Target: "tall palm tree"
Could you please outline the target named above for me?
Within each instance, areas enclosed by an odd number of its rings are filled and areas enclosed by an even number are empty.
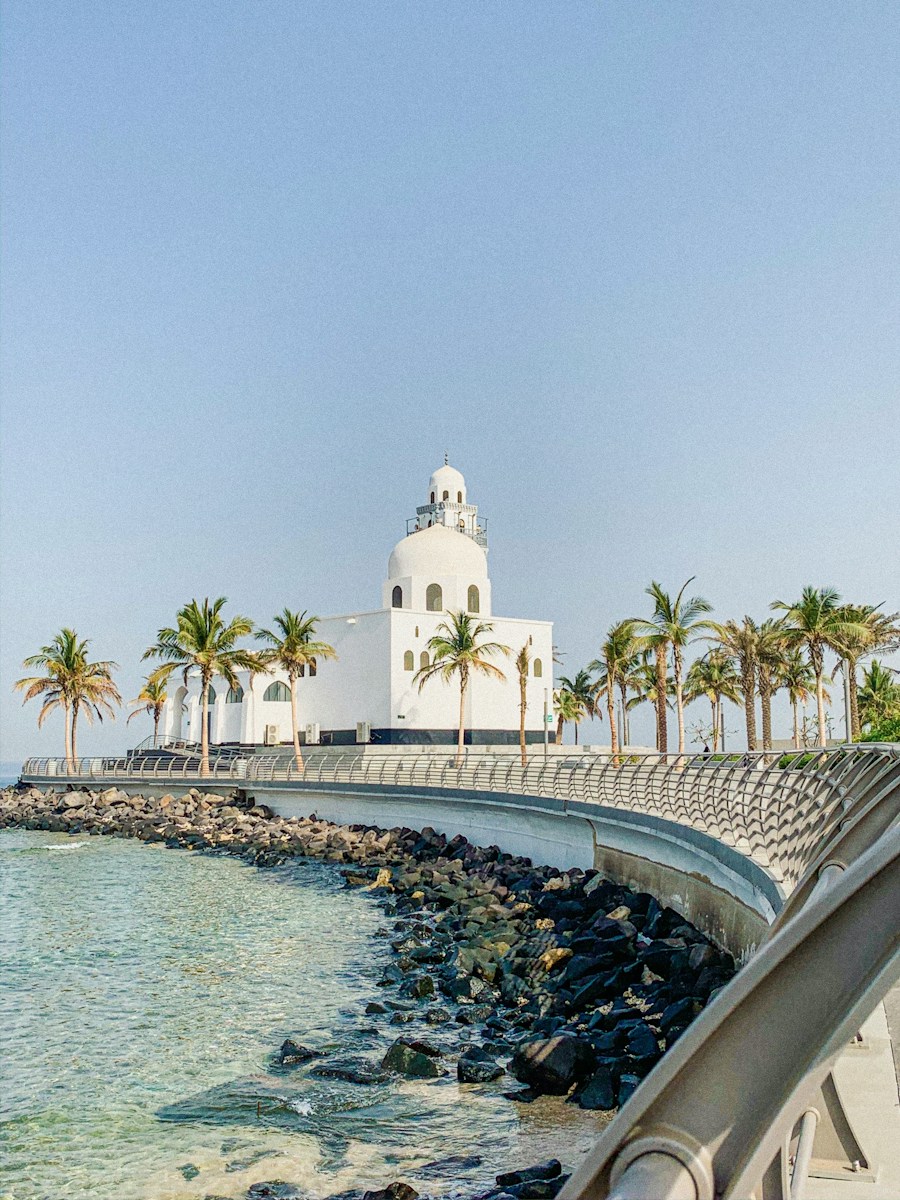
[[[650,703],[655,712],[658,704],[658,679],[654,653],[646,650],[639,654],[638,660],[630,669],[628,675],[628,687],[636,693],[626,701],[629,713],[643,703]],[[671,709],[674,696],[674,682],[671,673],[667,673],[665,687],[663,694],[666,707]]]
[[[221,675],[229,686],[236,689],[239,685],[236,672],[243,669],[255,672],[265,669],[260,656],[235,644],[253,631],[253,622],[247,617],[235,615],[227,625],[221,613],[228,599],[220,597],[212,602],[207,597],[200,604],[195,598],[177,612],[175,627],[164,627],[158,631],[156,643],[145,651],[143,659],[163,659],[162,663],[149,677],[156,682],[166,682],[175,671],[180,670],[185,684],[192,669],[199,672],[201,691],[201,776],[209,775],[209,691],[213,675]]]
[[[126,724],[143,713],[151,714],[153,718],[154,732],[154,744],[158,738],[158,729],[163,709],[168,698],[166,683],[149,675],[137,697],[128,703],[135,709],[127,719]]]
[[[575,728],[575,744],[578,745],[579,724],[586,717],[592,718],[600,716],[595,687],[590,674],[590,669],[580,669],[573,680],[563,676],[559,678],[558,699],[557,707],[559,712],[559,701],[567,714],[561,721],[571,721]],[[558,724],[557,742],[561,740],[562,732],[561,724]]]
[[[420,691],[431,678],[440,677],[446,684],[454,675],[458,676],[460,688],[459,717],[456,766],[462,766],[464,752],[465,718],[465,699],[471,676],[476,673],[503,680],[505,676],[502,670],[488,660],[498,654],[509,655],[509,647],[496,642],[480,640],[493,631],[492,624],[479,621],[470,614],[461,611],[448,613],[448,620],[438,625],[435,635],[426,643],[431,656],[430,664],[419,669],[414,676]]]
[[[599,672],[594,688],[596,694],[605,696],[607,712],[610,728],[611,753],[616,763],[619,750],[617,725],[614,711],[616,690],[623,680],[627,680],[629,671],[634,667],[636,644],[633,620],[623,620],[611,626],[601,647],[600,656],[589,664],[588,671]]]
[[[687,645],[712,624],[701,615],[711,611],[711,605],[702,596],[684,597],[685,590],[695,577],[690,577],[673,599],[655,580],[645,591],[654,602],[654,612],[650,619],[634,618],[635,632],[641,634],[641,645],[654,651],[657,673],[657,738],[659,751],[666,753],[668,742],[665,697],[665,683],[668,652],[671,647],[678,732],[678,752],[683,755],[685,742],[683,686],[682,680],[684,651]]]
[[[763,750],[772,750],[772,731],[771,712],[772,698],[779,685],[779,676],[784,666],[787,649],[784,627],[781,621],[769,617],[759,625],[757,643],[757,683],[760,700]]]
[[[770,606],[785,613],[784,626],[787,644],[801,646],[806,650],[815,675],[819,745],[823,747],[827,744],[824,691],[825,667],[825,655],[827,648],[841,653],[840,647],[853,637],[866,637],[865,624],[841,606],[839,593],[833,588],[816,588],[809,586],[804,588],[800,599],[792,604],[777,600]]]
[[[518,678],[520,698],[519,703],[519,736],[521,759],[521,764],[523,768],[527,765],[526,742],[526,732],[527,686],[531,657],[527,640],[519,651],[514,660]]]
[[[711,649],[701,658],[692,663],[687,673],[684,692],[686,704],[703,697],[709,700],[711,706],[713,753],[718,751],[721,726],[722,702],[726,699],[738,705],[742,696],[740,678],[733,660],[722,649]]]
[[[777,671],[776,680],[776,690],[785,689],[788,693],[792,708],[793,722],[793,740],[795,749],[801,749],[801,738],[798,706],[805,706],[815,686],[815,676],[811,666],[798,647],[785,650],[782,662]]]
[[[713,640],[735,663],[739,672],[744,703],[747,745],[748,751],[755,751],[757,746],[756,710],[755,705],[759,641],[759,626],[747,615],[740,624],[733,619],[713,625]]]
[[[332,645],[314,639],[319,617],[308,615],[306,611],[295,612],[286,608],[272,619],[278,633],[265,629],[258,630],[255,635],[256,639],[267,643],[267,648],[260,652],[259,657],[266,666],[276,666],[287,674],[289,682],[293,744],[296,764],[299,769],[303,769],[303,760],[300,746],[297,713],[296,681],[305,672],[308,665],[314,664],[321,659],[335,659],[337,655]]]
[[[112,672],[118,665],[111,661],[88,662],[88,640],[79,638],[74,630],[64,627],[39,653],[24,659],[23,667],[44,669],[45,675],[24,677],[16,682],[15,689],[25,691],[23,704],[40,695],[45,697],[38,720],[39,728],[48,714],[58,707],[63,708],[65,727],[65,752],[68,770],[75,771],[77,753],[77,717],[82,710],[90,723],[96,716],[101,722],[104,714],[114,716],[113,704],[121,704],[121,697],[112,679]]]
[[[876,653],[894,650],[900,647],[900,613],[887,614],[880,611],[881,606],[861,605],[844,605],[842,613],[854,624],[839,640],[835,648],[842,658],[841,669],[847,672],[850,701],[850,720],[851,738],[858,739],[861,733],[861,725],[859,707],[857,669],[860,659]]]
[[[886,718],[900,713],[900,685],[897,681],[897,671],[874,659],[864,672],[862,686],[859,691],[860,713],[864,725],[874,724]]]

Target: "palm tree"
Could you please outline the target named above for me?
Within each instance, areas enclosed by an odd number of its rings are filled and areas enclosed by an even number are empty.
[[[874,659],[864,672],[862,686],[859,691],[860,713],[863,725],[871,725],[900,712],[900,686],[896,679],[897,671]]]
[[[833,649],[840,655],[842,647],[850,638],[866,638],[865,625],[840,605],[840,596],[834,588],[816,588],[809,586],[804,588],[800,599],[792,604],[776,600],[770,607],[785,612],[785,635],[787,644],[805,647],[815,676],[819,746],[827,745],[824,692],[824,662],[826,649]]]
[[[128,704],[136,708],[128,717],[126,724],[136,717],[144,713],[152,714],[154,727],[154,745],[158,737],[158,729],[162,712],[168,697],[166,685],[163,681],[148,676],[138,696]]]
[[[104,713],[114,717],[113,704],[121,704],[121,697],[112,679],[112,672],[118,665],[111,661],[88,662],[88,639],[79,639],[74,629],[64,628],[39,653],[25,659],[22,666],[43,668],[46,675],[26,677],[17,681],[14,688],[25,691],[24,703],[39,695],[45,697],[38,719],[39,728],[49,713],[59,706],[63,709],[65,725],[65,752],[68,770],[75,771],[77,752],[77,717],[82,710],[90,723],[95,716],[102,722]]]
[[[455,675],[459,677],[460,693],[458,734],[456,765],[461,768],[464,752],[465,718],[465,699],[471,676],[476,673],[504,680],[504,672],[487,660],[497,654],[509,655],[509,647],[495,642],[479,640],[494,630],[492,625],[478,620],[468,613],[460,611],[448,613],[449,620],[438,625],[436,633],[426,644],[431,655],[430,665],[419,668],[414,677],[420,691],[429,680],[438,676],[446,683]]]
[[[727,656],[733,659],[740,675],[742,693],[744,702],[747,744],[748,751],[757,750],[756,710],[755,706],[759,637],[759,626],[746,614],[741,624],[731,620],[713,625],[714,640]]]
[[[668,652],[670,647],[672,651],[679,754],[683,754],[685,742],[683,689],[682,682],[684,648],[702,631],[711,628],[711,623],[701,616],[711,611],[711,605],[702,596],[684,597],[685,590],[695,577],[691,577],[684,583],[674,600],[655,580],[645,591],[654,602],[654,613],[650,619],[634,618],[635,631],[642,635],[640,640],[641,646],[654,651],[657,671],[657,735],[658,749],[663,753],[667,752],[667,729],[665,695],[665,682]]]
[[[627,681],[629,672],[634,666],[636,643],[633,620],[623,620],[611,626],[601,647],[600,656],[589,664],[588,670],[600,672],[594,687],[595,693],[605,695],[607,711],[610,727],[611,752],[615,764],[618,760],[618,734],[614,710],[616,689],[623,681]]]
[[[835,648],[842,658],[841,669],[847,672],[850,701],[850,730],[852,739],[858,739],[861,733],[858,692],[857,667],[860,659],[876,653],[897,649],[900,644],[900,613],[886,614],[880,611],[881,606],[863,605],[859,606],[845,605],[842,610],[845,616],[856,628],[844,633]]]
[[[658,704],[658,680],[654,655],[652,651],[646,650],[639,654],[637,662],[630,668],[628,675],[628,687],[634,691],[635,695],[627,700],[627,709],[629,713],[643,703],[650,703],[656,711]],[[668,709],[672,707],[671,700],[674,696],[674,682],[671,674],[667,672],[664,693],[664,702]]]
[[[811,666],[798,647],[786,650],[776,676],[776,690],[787,689],[792,708],[793,722],[793,740],[795,749],[801,749],[801,738],[798,705],[805,707],[811,693],[815,687],[815,676]]]
[[[256,639],[267,643],[268,647],[259,653],[259,657],[266,666],[276,666],[287,674],[289,682],[293,744],[296,764],[299,769],[303,770],[303,760],[300,746],[297,713],[296,680],[306,671],[307,665],[314,664],[320,659],[334,659],[338,656],[330,644],[314,640],[314,636],[319,618],[307,615],[306,610],[294,613],[286,607],[281,614],[274,616],[273,621],[279,632],[261,629],[255,633]]]
[[[243,669],[255,672],[263,670],[264,665],[259,655],[235,644],[253,631],[253,622],[245,616],[234,616],[227,626],[221,614],[227,599],[219,596],[213,603],[206,597],[200,605],[195,598],[177,612],[175,627],[166,627],[159,630],[156,643],[145,651],[143,659],[159,658],[164,662],[149,677],[155,682],[166,682],[176,670],[181,670],[185,685],[192,670],[199,671],[201,690],[201,776],[209,775],[209,731],[208,724],[210,683],[214,675],[221,675],[229,686],[236,689],[239,685],[236,672]]]
[[[520,697],[519,704],[519,737],[522,768],[526,766],[527,762],[526,747],[526,731],[525,726],[527,703],[527,685],[531,658],[529,650],[529,645],[526,641],[516,656],[515,665],[518,677]]]
[[[557,741],[561,740],[563,722],[572,721],[575,727],[575,744],[578,745],[578,726],[585,716],[592,718],[601,716],[597,703],[595,686],[591,678],[590,669],[580,669],[573,680],[563,676],[559,679],[557,706],[558,713],[564,709],[567,715],[560,717],[558,724]]]
[[[763,750],[771,750],[772,745],[771,703],[774,692],[778,689],[780,673],[785,663],[786,649],[785,632],[782,622],[769,617],[758,626],[756,662],[757,670],[757,682],[760,699]]]
[[[701,658],[692,663],[687,673],[684,692],[686,704],[704,696],[710,701],[712,715],[712,752],[718,752],[721,725],[722,702],[726,699],[737,705],[741,701],[741,682],[733,660],[722,649],[712,649]]]

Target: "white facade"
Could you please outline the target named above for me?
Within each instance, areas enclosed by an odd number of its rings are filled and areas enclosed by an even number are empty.
[[[297,682],[298,722],[302,740],[338,745],[354,744],[368,729],[373,744],[453,743],[456,739],[459,709],[459,682],[431,679],[420,691],[414,673],[427,662],[428,642],[451,612],[468,611],[493,626],[486,638],[508,646],[512,653],[491,659],[505,673],[504,681],[477,674],[470,679],[466,705],[467,741],[481,744],[512,743],[519,739],[519,681],[513,658],[526,642],[532,659],[527,688],[526,730],[529,742],[543,739],[545,690],[552,694],[552,623],[494,616],[487,564],[487,538],[476,507],[469,504],[462,473],[445,463],[430,478],[426,501],[391,554],[379,610],[320,619],[315,637],[333,646],[338,658],[320,663],[312,678],[309,672]],[[247,672],[239,673],[243,695],[234,696],[221,680],[214,680],[216,695],[210,714],[210,740],[214,743],[246,746],[291,743],[291,714],[284,673],[276,670],[250,679]],[[198,681],[192,677],[187,688],[180,687],[166,705],[162,729],[171,736],[199,742],[201,717]]]

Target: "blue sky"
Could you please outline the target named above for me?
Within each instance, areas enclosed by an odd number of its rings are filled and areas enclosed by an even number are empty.
[[[39,732],[10,690],[22,660],[64,623],[91,637],[96,655],[120,661],[123,695],[137,693],[142,649],[190,596],[227,594],[235,609],[264,621],[285,604],[326,614],[376,606],[387,557],[446,448],[489,520],[496,611],[554,619],[567,674],[590,659],[611,621],[643,610],[651,577],[674,589],[691,574],[720,617],[764,614],[771,598],[793,598],[805,583],[832,584],[849,598],[900,607],[897,543],[900,345],[899,9],[895,3],[386,3],[6,3],[4,24],[3,390],[1,757],[61,746],[58,721]],[[120,747],[148,731],[119,721],[82,735],[85,753]]]

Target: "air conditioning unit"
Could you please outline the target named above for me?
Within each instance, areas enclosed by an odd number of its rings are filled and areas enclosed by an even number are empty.
[[[356,724],[356,743],[369,743],[371,740],[371,723],[363,721]]]
[[[278,726],[273,724],[266,724],[264,732],[264,744],[270,746],[279,744],[279,733]]]
[[[319,744],[321,739],[320,730],[320,725],[317,723],[308,723],[306,726],[306,745],[315,745]]]

